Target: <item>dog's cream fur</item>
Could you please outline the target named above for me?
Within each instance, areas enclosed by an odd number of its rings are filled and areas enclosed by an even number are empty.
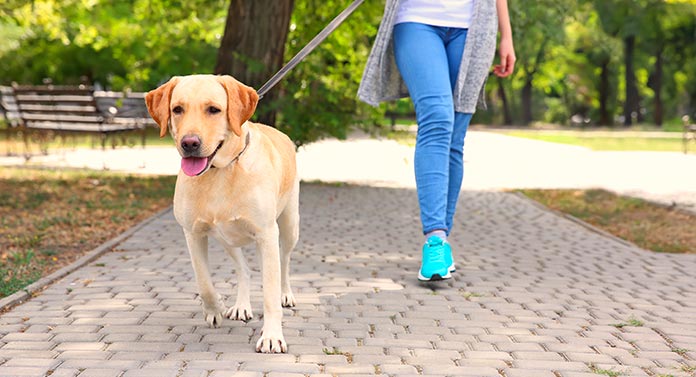
[[[283,306],[293,307],[296,303],[289,282],[289,267],[290,255],[297,242],[299,233],[299,184],[295,162],[295,146],[288,137],[273,128],[248,121],[256,107],[258,96],[254,90],[229,76],[194,75],[174,78],[146,95],[148,111],[161,128],[161,137],[166,134],[168,127],[182,157],[187,156],[181,144],[183,138],[194,136],[200,139],[200,157],[213,156],[205,170],[196,176],[189,176],[180,171],[177,179],[174,198],[174,216],[183,228],[198,286],[206,321],[210,326],[218,327],[224,317],[245,321],[252,318],[250,299],[250,270],[240,248],[254,241],[262,263],[264,322],[261,336],[256,345],[258,352],[288,352],[281,325]],[[236,263],[238,290],[235,305],[228,309],[214,287],[208,265],[208,235],[216,238]]]

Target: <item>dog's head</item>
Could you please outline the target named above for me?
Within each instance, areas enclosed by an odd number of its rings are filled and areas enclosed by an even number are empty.
[[[166,83],[146,94],[145,98],[148,111],[160,128],[160,137],[164,136],[169,128],[182,159],[181,166],[184,173],[190,176],[196,176],[205,173],[211,166],[222,167],[229,165],[241,147],[242,126],[254,113],[258,100],[258,95],[254,89],[243,84],[230,76],[199,75],[174,77]]]

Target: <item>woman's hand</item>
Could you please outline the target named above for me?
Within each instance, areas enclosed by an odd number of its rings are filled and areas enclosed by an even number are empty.
[[[494,66],[493,73],[497,76],[503,78],[510,76],[513,73],[516,60],[516,58],[513,45],[512,38],[508,37],[502,37],[500,43],[499,50],[500,64]]]
[[[510,76],[513,72],[516,59],[513,44],[512,33],[509,15],[507,0],[496,0],[496,4],[498,19],[498,25],[501,37],[498,51],[500,59],[500,64],[494,66],[493,73],[497,76],[503,78]]]

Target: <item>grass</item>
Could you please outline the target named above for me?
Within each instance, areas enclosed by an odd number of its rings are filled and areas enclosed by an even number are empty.
[[[611,324],[611,326],[618,328],[629,327],[641,327],[645,324],[643,322],[639,320],[632,317],[628,319],[628,321],[615,324]]]
[[[169,205],[173,194],[175,177],[140,177],[94,172],[3,168],[0,172],[0,297],[8,296],[40,278],[74,261],[92,249]]]
[[[696,221],[696,217],[681,211],[661,206],[639,199],[621,196],[617,195],[605,190],[596,189],[590,190],[529,190],[519,190],[528,197],[552,209],[571,215],[618,237],[633,243],[645,249],[658,252],[677,253],[696,253]]]
[[[622,131],[608,132],[599,133],[591,131],[580,132],[546,131],[541,132],[537,131],[518,130],[514,131],[505,132],[506,135],[550,142],[580,146],[599,151],[660,151],[681,152],[683,147],[681,135],[672,133],[663,133],[659,137],[637,136],[632,135],[640,135],[640,133],[629,135]]]
[[[345,356],[348,363],[352,363],[353,361],[353,355],[349,352],[343,352],[338,349],[339,348],[333,347],[332,348],[332,349],[327,348],[323,348],[323,353],[326,355],[341,355]]]
[[[387,131],[385,136],[390,140],[394,140],[403,145],[406,145],[411,147],[415,147],[416,141],[416,137],[415,133],[409,131],[399,130],[395,130],[391,131]]]
[[[506,135],[542,141],[580,146],[599,151],[659,151],[682,152],[683,146],[680,133],[666,132],[655,132],[645,133],[641,131],[574,131],[552,130],[513,130],[501,132]],[[416,140],[414,133],[406,130],[391,130],[385,132],[385,136],[402,144],[413,147]],[[480,131],[487,131],[484,127]]]
[[[591,372],[595,374],[604,375],[612,377],[615,377],[623,375],[623,372],[620,372],[608,369],[604,369],[600,368],[593,364],[589,364],[591,365],[589,367]]]
[[[101,140],[99,135],[93,134],[79,134],[69,135],[65,137],[49,137],[46,141],[38,140],[33,140],[29,143],[28,150],[24,143],[20,134],[15,133],[5,134],[3,129],[0,133],[0,153],[11,155],[37,154],[44,150],[52,151],[65,149],[88,148],[101,148]],[[110,149],[113,143],[117,146],[141,147],[141,134],[133,132],[129,132],[107,137],[106,147]],[[150,126],[146,130],[146,146],[171,146],[173,143],[169,134],[162,138],[159,137],[159,129]]]

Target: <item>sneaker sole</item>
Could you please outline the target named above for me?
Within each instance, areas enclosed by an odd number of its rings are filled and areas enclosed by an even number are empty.
[[[429,278],[427,278],[420,273],[420,271],[419,270],[418,279],[418,280],[423,281],[439,281],[446,280],[451,278],[451,275],[449,271],[443,276],[439,274],[434,274]]]

